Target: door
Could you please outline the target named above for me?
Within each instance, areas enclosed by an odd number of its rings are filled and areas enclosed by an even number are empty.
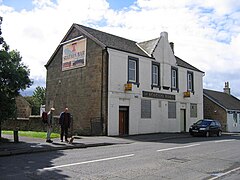
[[[129,114],[128,107],[121,107],[120,105],[119,110],[119,136],[121,136],[128,135],[129,133]]]
[[[186,110],[184,109],[180,109],[180,131],[182,132],[186,132]]]

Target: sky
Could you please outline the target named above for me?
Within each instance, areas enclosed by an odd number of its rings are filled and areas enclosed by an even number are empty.
[[[140,42],[152,39],[159,37],[161,32],[166,31],[170,42],[174,42],[174,54],[197,68],[205,72],[203,79],[203,88],[219,91],[223,91],[224,83],[228,80],[232,95],[240,98],[240,0],[20,0],[0,0],[0,14],[3,18],[2,29],[2,35],[12,50],[17,49],[21,54],[23,63],[29,67],[31,73],[30,76],[34,81],[32,87],[21,94],[28,95],[38,86],[45,86],[46,82],[46,70],[44,66],[47,62],[73,23],[84,25],[90,27],[135,41]]]

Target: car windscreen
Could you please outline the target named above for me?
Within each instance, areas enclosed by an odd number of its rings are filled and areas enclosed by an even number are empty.
[[[201,120],[197,122],[196,125],[206,125],[206,126],[210,125],[211,121]]]

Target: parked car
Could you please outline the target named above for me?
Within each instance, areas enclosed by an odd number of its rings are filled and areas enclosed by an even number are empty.
[[[218,120],[206,119],[202,119],[193,124],[189,129],[189,133],[193,136],[198,135],[203,135],[207,137],[208,137],[215,134],[218,136],[221,136],[222,134],[222,130],[220,122]]]

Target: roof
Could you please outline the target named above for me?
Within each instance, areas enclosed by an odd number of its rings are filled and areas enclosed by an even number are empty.
[[[151,40],[138,43],[139,46],[143,49],[150,55],[152,56],[153,53],[160,39],[161,38],[156,38]],[[181,67],[183,67],[191,70],[198,71],[203,73],[202,71],[191,65],[185,61],[176,56],[175,55],[177,65]]]
[[[204,89],[203,92],[204,95],[216,103],[220,105],[224,108],[228,110],[240,110],[240,100],[233,96],[223,92],[214,91],[212,90]]]
[[[147,57],[152,58],[152,54],[160,38],[156,38],[151,40],[138,43],[134,41],[121,37],[114,35],[85,26],[77,24],[73,24],[51,57],[45,66],[47,67],[50,63],[57,52],[60,48],[62,43],[67,39],[67,37],[73,28],[75,28],[82,32],[83,34],[97,43],[104,48],[109,48],[116,49],[122,51],[128,52],[139,55]],[[202,72],[193,66],[184,61],[176,56],[175,55],[176,59],[177,65],[185,68],[197,71]]]
[[[176,56],[175,55],[177,65],[191,70],[198,71],[204,73],[204,72],[191,65],[185,61]]]
[[[143,49],[150,55],[152,55],[154,50],[157,45],[157,43],[158,43],[160,38],[156,38],[151,40],[138,43],[139,46]]]
[[[137,54],[143,56],[147,56],[148,58],[148,55],[138,47],[137,42],[127,39],[114,35],[104,32],[94,29],[82,25],[76,24],[75,25],[81,28],[90,34],[101,42],[107,47],[115,49],[132,53]]]

